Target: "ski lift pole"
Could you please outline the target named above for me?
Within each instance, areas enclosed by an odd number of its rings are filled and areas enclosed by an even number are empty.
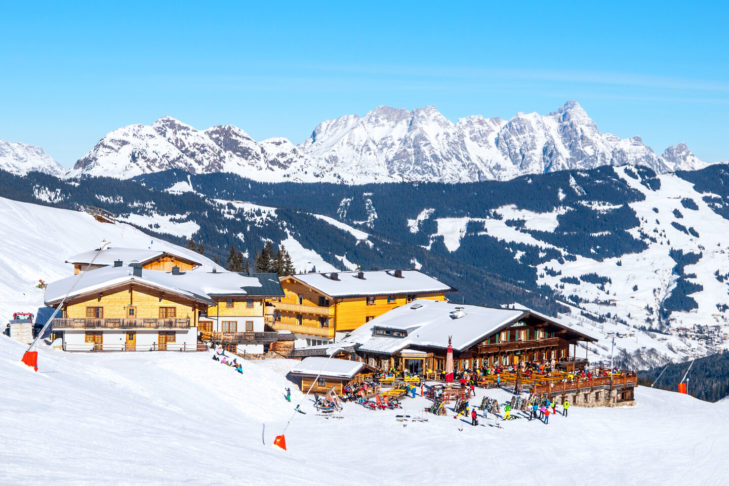
[[[658,376],[651,385],[651,388],[655,387],[654,386],[658,381],[666,370],[670,362],[666,364],[666,365]]]
[[[69,296],[75,289],[84,276],[85,272],[89,270],[101,252],[108,248],[110,243],[104,240],[91,261],[87,266],[85,270],[81,273],[67,293],[50,316],[41,330],[25,352],[22,358],[22,362],[38,371],[37,360],[37,351],[33,351],[35,347],[45,333],[47,329],[59,312],[63,307],[63,305]]]
[[[694,357],[691,362],[680,383],[678,384],[681,384],[688,381],[687,378],[688,374],[694,363],[696,358]],[[688,386],[686,386],[685,392],[688,396]]]

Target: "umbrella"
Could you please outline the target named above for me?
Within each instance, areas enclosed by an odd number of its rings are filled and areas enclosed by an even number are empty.
[[[453,354],[453,350],[451,342],[451,338],[449,335],[449,339],[446,360],[446,374],[445,379],[446,383],[452,383],[454,380],[454,371]]]

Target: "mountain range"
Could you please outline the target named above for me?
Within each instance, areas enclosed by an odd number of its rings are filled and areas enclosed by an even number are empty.
[[[520,113],[509,120],[473,115],[451,122],[432,106],[409,110],[381,106],[363,116],[349,115],[320,123],[302,144],[295,145],[283,137],[256,141],[240,128],[227,125],[200,130],[170,117],[164,117],[149,125],[136,124],[120,128],[107,134],[64,175],[71,178],[97,176],[125,179],[175,168],[192,174],[233,173],[252,180],[270,182],[329,182],[351,184],[410,182],[473,182],[489,180],[509,180],[522,175],[547,173],[563,170],[586,170],[602,166],[641,165],[660,173],[698,169],[706,166],[682,143],[669,147],[659,156],[638,137],[623,139],[601,131],[577,102],[569,101],[556,111],[545,115]],[[60,176],[64,170],[37,147],[0,142],[0,168],[20,175],[34,169]]]

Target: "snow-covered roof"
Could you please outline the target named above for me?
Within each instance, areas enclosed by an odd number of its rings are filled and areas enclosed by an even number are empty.
[[[107,266],[113,265],[116,260],[122,261],[124,265],[134,262],[145,263],[160,257],[166,254],[174,256],[181,260],[188,261],[198,265],[203,264],[199,255],[191,251],[183,251],[183,248],[176,252],[160,249],[142,249],[110,247],[101,251],[94,262],[94,265]],[[67,263],[78,264],[89,264],[94,258],[99,250],[95,249],[72,256],[67,259]]]
[[[453,350],[462,351],[528,315],[534,315],[591,340],[595,339],[550,318],[526,309],[506,309],[456,304],[440,301],[418,299],[409,304],[394,309],[370,321],[354,331],[343,340],[335,345],[339,346],[348,345],[357,346],[357,351],[392,355],[411,346],[446,348],[451,336]],[[387,334],[376,334],[376,330]]]
[[[433,292],[448,292],[456,290],[434,278],[415,270],[403,270],[398,278],[395,271],[369,271],[361,272],[364,278],[358,278],[359,272],[315,273],[296,275],[292,277],[317,290],[331,297],[388,295]],[[332,277],[336,274],[336,280]]]
[[[45,303],[50,304],[57,303],[73,288],[72,297],[79,296],[132,282],[136,282],[185,296],[192,299],[214,304],[213,296],[241,295],[260,295],[258,294],[249,294],[250,289],[262,287],[258,277],[223,271],[213,272],[200,268],[190,271],[177,274],[161,271],[143,269],[141,276],[134,276],[132,268],[128,266],[116,267],[110,266],[90,272],[86,272],[48,284],[45,293]]]
[[[351,379],[363,368],[364,364],[360,362],[333,358],[315,357],[307,357],[290,370],[292,374],[317,376],[343,378]]]

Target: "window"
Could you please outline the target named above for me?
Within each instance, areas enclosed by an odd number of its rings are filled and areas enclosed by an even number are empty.
[[[325,387],[326,385],[326,379],[324,378],[318,378],[317,383],[317,385],[321,387]]]
[[[303,297],[302,295],[298,295],[298,303],[299,305],[303,305]]]
[[[372,320],[373,318],[374,320],[374,316],[366,316],[366,321],[364,322],[368,322]]]
[[[233,308],[234,306],[234,304],[233,299],[226,299],[226,308]]]
[[[298,317],[298,325],[303,325],[303,318],[301,314],[299,314]]]
[[[407,301],[408,303],[413,301],[418,297],[414,294],[410,294],[408,295],[407,296]]]
[[[245,321],[245,332],[254,332],[254,321]]]
[[[235,321],[222,321],[221,325],[221,329],[223,333],[236,333],[237,331],[237,322]]]
[[[369,296],[368,298],[367,296],[366,304],[369,305],[374,305],[375,303],[375,297],[373,296]]]
[[[387,302],[388,304],[395,303],[396,301],[396,296],[387,296]]]
[[[248,299],[246,303],[246,307],[248,308],[252,308],[254,307],[254,303],[253,299]]]
[[[274,321],[276,322],[280,322],[281,320],[281,312],[279,311],[275,311],[274,314]]]
[[[162,319],[168,319],[175,318],[176,316],[176,308],[174,307],[160,307],[159,310],[159,318]]]
[[[129,318],[133,318],[136,317],[136,307],[131,307],[130,305],[127,310],[127,314]]]
[[[319,306],[323,306],[327,307],[330,305],[330,301],[324,297],[319,297]]]
[[[323,317],[319,319],[320,327],[329,327],[329,319]]]
[[[103,307],[87,307],[86,310],[86,316],[87,318],[91,318],[102,319],[103,317]]]

